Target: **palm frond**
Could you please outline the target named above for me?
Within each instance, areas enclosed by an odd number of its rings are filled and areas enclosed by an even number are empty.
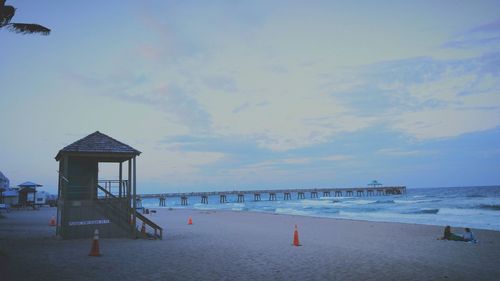
[[[43,26],[36,24],[16,23],[12,23],[7,27],[12,31],[18,33],[26,34],[39,33],[43,35],[49,35],[51,30]]]
[[[4,26],[8,24],[15,14],[15,8],[12,6],[6,5],[8,6],[0,5],[0,26]]]

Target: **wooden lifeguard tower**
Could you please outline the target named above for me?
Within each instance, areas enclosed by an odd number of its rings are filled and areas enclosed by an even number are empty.
[[[42,185],[28,181],[18,185],[19,189],[19,200],[18,202],[21,207],[31,207],[35,208],[36,194],[36,188],[38,187],[42,187]]]
[[[106,238],[122,238],[127,237],[134,238],[145,237],[162,238],[162,228],[157,225],[136,211],[136,158],[141,152],[100,132],[95,132],[65,147],[58,152],[55,158],[59,163],[57,234],[65,239],[80,238],[87,238],[91,237],[95,229],[99,229],[100,236]],[[102,162],[118,164],[119,178],[110,180],[98,180],[98,164]],[[144,231],[138,231],[138,227],[148,226],[148,231],[152,230],[151,235]],[[124,163],[127,169],[126,180],[123,176]]]

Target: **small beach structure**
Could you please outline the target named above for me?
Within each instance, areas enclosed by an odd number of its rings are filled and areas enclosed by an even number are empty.
[[[3,193],[9,189],[9,180],[0,170],[0,203],[4,203],[4,195]]]
[[[9,187],[9,180],[0,170],[0,190],[7,190]]]
[[[368,186],[374,187],[374,188],[382,186],[383,184],[378,182],[377,180],[371,180],[373,181],[369,183]]]
[[[34,207],[35,205],[35,200],[37,191],[36,190],[37,187],[41,187],[44,186],[30,181],[27,181],[22,183],[18,185],[19,189],[19,199],[18,204],[22,207]]]
[[[136,211],[136,158],[142,153],[132,147],[97,131],[65,147],[58,152],[55,158],[59,163],[58,198],[57,234],[65,239],[80,238],[90,238],[96,229],[99,229],[100,236],[106,238],[136,238],[145,237],[161,238],[163,229]],[[108,163],[117,163],[119,174],[119,179],[98,180],[98,165],[103,162]],[[142,233],[137,229],[137,225],[145,224],[152,233]]]
[[[18,201],[19,203],[19,192],[17,188],[7,188],[1,192],[0,201],[0,203],[8,204],[9,206],[14,207],[19,206]]]

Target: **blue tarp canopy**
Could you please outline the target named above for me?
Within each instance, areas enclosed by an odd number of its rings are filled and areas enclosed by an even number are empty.
[[[14,190],[6,190],[8,191],[4,191],[3,194],[4,197],[13,197],[18,196],[18,192]]]

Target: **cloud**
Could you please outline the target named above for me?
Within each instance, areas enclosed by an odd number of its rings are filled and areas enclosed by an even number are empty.
[[[150,181],[172,182],[185,184],[190,183],[194,183],[204,178],[210,178],[211,176],[206,174],[207,169],[211,166],[225,160],[228,156],[227,154],[220,152],[183,151],[170,148],[163,150],[156,149],[147,149],[142,153],[148,156],[141,159],[140,164],[148,168],[140,171],[140,176]]]
[[[324,184],[331,184],[333,177],[334,179],[339,168],[351,165],[355,157],[350,155],[337,154],[333,155],[310,157],[282,157],[280,152],[273,152],[273,159],[261,161],[229,167],[225,166],[218,170],[216,174],[221,178],[230,179],[238,185],[242,185],[252,187],[265,185],[267,187],[281,187],[293,185],[299,186],[303,186],[315,181],[321,182]]]
[[[352,160],[354,156],[344,155],[327,155],[329,156],[307,157],[302,157],[282,158],[255,163],[245,166],[245,168],[270,168],[272,169],[285,166],[296,165],[307,165],[316,164],[322,162],[338,162]]]
[[[437,60],[426,57],[392,61],[354,68],[335,70],[325,76],[322,64],[315,64],[316,70],[308,70],[295,65],[288,65],[288,74],[262,73],[260,65],[255,65],[251,62],[234,64],[230,60],[221,65],[217,57],[196,57],[166,68],[164,72],[141,78],[145,75],[127,73],[104,79],[83,78],[81,84],[88,86],[94,82],[104,95],[135,103],[141,103],[155,108],[165,113],[171,122],[184,125],[194,134],[214,139],[246,139],[262,148],[278,152],[313,146],[328,142],[346,133],[352,133],[374,126],[382,125],[417,139],[427,139],[453,137],[472,132],[491,129],[500,125],[499,111],[500,105],[500,82],[496,77],[500,71],[496,64],[500,59],[500,53],[492,53],[474,58],[447,60]],[[230,69],[234,69],[247,74],[241,75],[232,74]],[[210,80],[210,77],[227,77],[223,79]],[[232,91],[225,86],[231,80]]]
[[[454,137],[473,132],[483,131],[499,127],[500,113],[498,107],[493,110],[484,110],[480,109],[466,110],[460,110],[452,108],[423,110],[414,112],[403,113],[397,119],[394,125],[394,129],[402,131],[418,139],[433,139]]]
[[[347,155],[330,155],[328,156],[320,157],[319,160],[326,161],[342,161],[353,160],[354,158],[353,156]]]
[[[500,58],[500,53],[492,53],[486,55],[464,59],[444,60],[437,60],[426,58],[389,62],[367,66],[359,77],[365,82],[357,86],[349,92],[343,94],[342,100],[346,105],[361,112],[372,112],[373,124],[382,124],[406,135],[420,140],[453,137],[468,133],[492,129],[500,125],[500,82],[498,78],[499,66],[494,66]],[[376,102],[377,98],[383,101]],[[370,109],[374,104],[376,108]]]
[[[460,33],[450,40],[444,43],[442,47],[449,48],[465,49],[478,48],[497,48],[500,44],[500,19],[480,25],[474,27],[464,32]]]
[[[482,48],[494,46],[498,46],[500,42],[500,36],[489,36],[485,38],[481,36],[465,36],[446,42],[442,47],[450,48],[465,49],[482,47]]]
[[[199,15],[203,20],[216,18],[221,12],[213,8],[205,13],[198,7],[187,4],[179,4],[166,12],[174,18],[161,18],[151,9],[145,9],[140,16],[140,22],[161,37],[159,41],[145,40],[157,48],[163,48],[161,41],[169,41],[167,49],[174,45],[179,48],[194,46],[195,51],[178,52],[173,58],[166,54],[156,57],[153,49],[144,48],[147,59],[135,57],[116,59],[120,64],[97,70],[90,80],[83,82],[88,85],[99,79],[95,86],[102,95],[152,107],[166,114],[169,121],[187,127],[192,135],[215,139],[245,139],[261,148],[276,152],[291,151],[327,143],[345,134],[358,132],[374,126],[383,126],[417,139],[427,139],[456,136],[461,134],[496,127],[497,121],[481,122],[482,118],[496,117],[498,82],[498,63],[500,55],[496,53],[479,57],[456,60],[439,60],[427,57],[392,55],[390,51],[376,54],[350,50],[361,48],[358,41],[349,41],[350,35],[337,26],[330,28],[315,21],[305,24],[288,18],[288,11],[282,11],[272,18],[261,17],[244,22],[231,18],[236,27],[244,26],[245,32],[232,27],[222,35],[219,28],[229,22],[222,20],[201,29],[199,17],[189,21],[175,22],[183,15]],[[441,112],[447,112],[460,121],[471,112],[481,112],[463,128],[446,128],[439,119],[445,117]],[[493,33],[497,23],[493,22],[470,29],[469,34]],[[389,41],[376,39],[383,50],[400,50],[401,45],[387,46]],[[309,31],[317,30],[327,33],[331,32],[346,39],[339,42],[335,36],[318,36]],[[329,23],[329,14],[320,13],[322,23]],[[288,24],[298,28],[291,33]],[[423,53],[417,47],[411,54]],[[280,36],[275,36],[276,31],[281,31]]]
[[[189,92],[189,87],[179,86],[175,80],[171,81],[167,80],[156,80],[152,76],[119,69],[105,75],[100,75],[96,74],[92,75],[73,72],[64,72],[63,77],[72,83],[76,83],[92,94],[101,97],[109,97],[127,102],[146,105],[158,110],[166,114],[171,122],[182,125],[195,132],[202,132],[207,130],[211,124],[211,116],[202,107],[194,97]]]
[[[500,19],[497,19],[497,20],[480,25],[473,28],[469,30],[469,33],[486,32],[493,32],[497,33],[500,32]]]
[[[419,139],[428,139],[458,136],[467,133],[492,129],[500,125],[500,81],[491,74],[483,72],[483,66],[489,62],[479,58],[450,62],[445,72],[435,73],[435,78],[428,81],[407,85],[399,90],[407,95],[408,104],[405,111],[394,110],[398,114],[394,118],[393,128],[407,133]]]
[[[378,154],[391,156],[404,157],[424,156],[434,154],[437,152],[425,150],[406,150],[398,148],[383,148],[385,149],[380,149],[375,152]]]
[[[473,58],[440,60],[424,57],[383,62],[359,67],[337,68],[327,72],[328,63],[317,62],[313,64],[303,65],[288,62],[282,64],[287,70],[285,74],[266,70],[267,61],[255,53],[242,58],[216,52],[209,56],[198,56],[181,59],[174,65],[166,64],[161,71],[147,74],[140,69],[108,75],[103,78],[80,78],[82,84],[89,88],[91,84],[103,95],[131,102],[144,104],[164,112],[170,121],[188,127],[191,134],[213,139],[245,139],[261,148],[277,152],[283,152],[327,143],[339,136],[360,131],[370,127],[381,125],[419,140],[453,137],[468,133],[491,129],[500,125],[500,82],[497,78],[499,71],[500,53],[491,53]]]

